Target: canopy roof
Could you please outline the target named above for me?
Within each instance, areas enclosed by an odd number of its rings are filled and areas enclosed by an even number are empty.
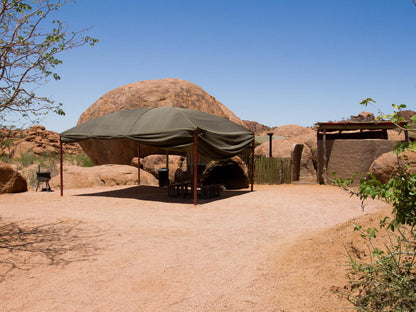
[[[247,147],[254,139],[254,134],[250,130],[227,119],[199,111],[165,106],[156,108],[140,108],[112,113],[86,122],[61,133],[60,137],[63,142],[71,142],[89,139],[115,139],[128,138],[142,144],[170,149],[184,149],[193,144],[195,130],[198,135],[198,151],[215,159],[229,158],[237,154]]]

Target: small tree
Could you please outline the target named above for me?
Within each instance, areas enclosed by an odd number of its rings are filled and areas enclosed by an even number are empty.
[[[51,20],[53,13],[66,3],[75,1],[69,0],[1,0],[0,5],[0,125],[9,120],[8,116],[15,115],[31,119],[52,111],[60,115],[64,115],[61,103],[56,103],[51,99],[36,94],[35,91],[38,86],[45,83],[50,79],[59,80],[60,76],[55,71],[55,67],[63,62],[57,58],[60,53],[86,44],[93,46],[98,40],[84,35],[86,29],[75,32],[69,32],[66,25],[58,20]]]

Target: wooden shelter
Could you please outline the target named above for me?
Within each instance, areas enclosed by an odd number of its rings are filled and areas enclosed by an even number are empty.
[[[316,124],[317,136],[317,149],[318,153],[317,172],[317,179],[318,183],[323,184],[327,183],[330,159],[333,153],[334,142],[338,140],[345,140],[344,143],[348,143],[344,150],[339,152],[344,159],[345,166],[354,167],[354,163],[360,162],[358,169],[366,172],[369,168],[369,162],[372,161],[383,153],[391,150],[395,142],[388,140],[388,130],[396,129],[405,125],[405,123],[397,124],[389,121],[356,122],[350,121],[343,122],[320,122]],[[405,130],[405,140],[409,141],[408,131]],[[359,170],[356,171],[359,173],[364,173]],[[348,168],[352,170],[355,168]]]

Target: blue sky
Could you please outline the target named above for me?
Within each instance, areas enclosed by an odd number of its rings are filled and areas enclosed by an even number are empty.
[[[392,103],[405,104],[415,111],[416,81],[416,9],[411,0],[238,0],[164,0],[79,0],[74,4],[70,4],[58,11],[58,15],[73,31],[91,26],[90,35],[101,40],[94,48],[84,47],[75,49],[62,56],[64,63],[57,68],[62,79],[44,86],[38,91],[64,105],[67,115],[63,117],[49,115],[42,123],[50,130],[61,132],[75,125],[81,113],[106,92],[125,84],[149,79],[178,78],[197,84],[228,107],[239,117],[272,126],[291,124],[310,126],[319,121],[340,120],[365,110],[377,112],[375,108],[365,108],[358,105],[364,98],[372,97],[383,111],[390,112]]]

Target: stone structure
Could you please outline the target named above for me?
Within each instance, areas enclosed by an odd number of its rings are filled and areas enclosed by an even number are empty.
[[[337,176],[345,179],[359,173],[356,179],[356,183],[367,174],[373,161],[386,152],[392,151],[396,143],[395,141],[379,139],[358,139],[354,140],[348,139],[339,139],[335,140],[327,140],[327,153],[328,162],[327,160],[326,178],[330,181],[333,177],[332,173],[336,172]]]

